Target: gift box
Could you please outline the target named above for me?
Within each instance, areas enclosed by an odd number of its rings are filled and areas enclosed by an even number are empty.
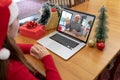
[[[20,27],[20,33],[21,35],[35,39],[38,39],[42,37],[43,35],[44,37],[45,31],[45,27],[46,26],[42,25],[35,23],[37,22],[32,21],[28,22],[24,24],[21,26]]]

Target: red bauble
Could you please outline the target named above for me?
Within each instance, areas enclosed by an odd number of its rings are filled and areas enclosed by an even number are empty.
[[[57,11],[56,8],[52,8],[52,12],[56,12]]]
[[[98,42],[97,45],[96,45],[99,50],[103,50],[105,46],[104,42]]]

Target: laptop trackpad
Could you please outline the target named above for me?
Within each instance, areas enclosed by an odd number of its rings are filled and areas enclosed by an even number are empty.
[[[48,45],[44,46],[59,56],[62,57],[67,60],[73,53],[74,52],[70,49],[54,41],[52,41],[52,43],[51,41]]]

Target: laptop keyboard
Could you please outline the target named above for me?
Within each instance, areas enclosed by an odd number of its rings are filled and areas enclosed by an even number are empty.
[[[50,37],[50,38],[63,45],[66,47],[68,47],[70,49],[74,48],[80,43],[78,43],[67,38],[58,34],[56,34]]]

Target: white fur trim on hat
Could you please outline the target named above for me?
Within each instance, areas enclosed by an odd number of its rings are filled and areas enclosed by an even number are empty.
[[[9,7],[10,13],[10,17],[9,24],[10,26],[13,22],[18,16],[18,8],[16,3],[14,2],[12,2]]]
[[[4,48],[3,47],[0,51],[0,60],[7,60],[8,59],[10,55],[10,51],[8,49]]]

